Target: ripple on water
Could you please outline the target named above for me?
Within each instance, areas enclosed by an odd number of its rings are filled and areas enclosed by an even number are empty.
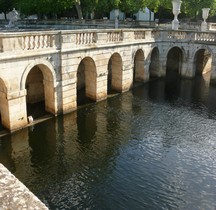
[[[16,133],[10,138],[11,145],[5,141],[0,141],[0,158],[14,168],[15,174],[22,181],[40,198],[52,209],[149,209],[153,210],[164,209],[215,209],[216,187],[216,127],[214,103],[209,107],[210,99],[207,95],[206,87],[202,86],[199,90],[193,89],[194,85],[191,80],[180,83],[187,86],[177,89],[175,95],[165,94],[165,84],[161,81],[144,86],[101,102],[82,107],[78,111],[34,127],[33,131],[24,135],[26,147],[25,152],[16,145]],[[19,150],[19,156],[14,154]],[[210,91],[214,93],[213,86]],[[186,92],[178,90],[187,90]]]

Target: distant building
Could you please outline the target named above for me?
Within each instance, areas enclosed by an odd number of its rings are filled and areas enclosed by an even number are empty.
[[[119,15],[118,19],[120,20],[124,20],[125,18],[125,13],[124,13],[119,10],[118,11]],[[113,11],[110,11],[110,20],[115,20],[115,10],[111,10]]]
[[[134,15],[136,18],[136,20],[143,21],[154,21],[154,12],[150,11],[147,7],[143,9],[141,9],[136,13]]]

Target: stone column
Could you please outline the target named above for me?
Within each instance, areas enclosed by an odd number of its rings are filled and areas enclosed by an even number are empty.
[[[150,61],[149,60],[145,60],[144,63],[144,75],[143,82],[145,82],[149,81],[150,73],[149,74]]]
[[[161,77],[165,77],[166,75],[166,66],[167,58],[165,57],[160,57],[159,60],[159,67],[158,65],[159,71],[159,75],[157,76]]]
[[[135,72],[135,81],[138,81],[143,82],[147,79],[145,79],[146,75],[147,74],[149,73],[145,71],[144,62],[145,61],[138,60],[136,61],[135,62],[134,70]],[[147,69],[147,66],[146,67]]]
[[[193,78],[195,75],[194,62],[193,58],[192,58],[188,56],[188,57],[183,60],[181,66],[181,77],[189,78]]]
[[[107,73],[101,73],[97,76],[96,80],[97,82],[96,86],[97,84],[96,97],[96,101],[100,101],[107,98],[107,75],[108,77]]]
[[[2,109],[2,122],[3,126],[7,128],[12,131],[23,127],[27,125],[27,119],[26,100],[26,90],[21,90],[23,91],[13,92],[8,92],[7,94],[6,103],[1,107]]]
[[[77,95],[76,88],[76,84],[75,79],[68,79],[63,81],[59,84],[59,86],[62,87],[58,89],[58,94],[62,96],[58,98],[58,104],[61,104],[62,107],[61,107],[63,114],[69,113],[77,108],[77,98],[76,93]]]

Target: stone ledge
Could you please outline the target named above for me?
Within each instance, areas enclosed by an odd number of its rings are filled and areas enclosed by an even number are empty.
[[[48,208],[31,192],[30,192],[28,188],[23,184],[1,164],[0,165],[0,210],[16,209],[17,210],[48,210]]]

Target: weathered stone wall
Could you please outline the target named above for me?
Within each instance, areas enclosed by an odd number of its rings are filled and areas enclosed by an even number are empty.
[[[86,92],[86,97],[96,101],[107,99],[108,69],[110,58],[112,61],[110,67],[112,71],[112,85],[115,90],[122,92],[129,90],[133,85],[133,79],[145,82],[149,80],[149,68],[151,71],[151,75],[161,77],[166,75],[168,53],[173,48],[177,48],[181,53],[178,64],[180,76],[192,78],[195,74],[194,67],[194,54],[201,49],[207,49],[213,59],[207,63],[205,71],[211,70],[211,79],[216,80],[216,63],[215,58],[216,50],[215,46],[216,34],[211,32],[185,31],[160,30],[144,29],[127,29],[115,30],[111,29],[103,30],[96,30],[54,31],[38,31],[10,33],[0,32],[0,95],[1,101],[0,108],[2,125],[12,131],[20,128],[26,126],[28,122],[26,108],[26,102],[37,102],[44,98],[45,104],[45,110],[55,115],[69,113],[77,108],[77,88],[85,82]],[[32,76],[34,83],[28,82],[27,77],[33,68],[39,68],[43,76],[38,84],[37,76]],[[85,81],[77,72],[81,63],[85,63],[82,68],[85,75]],[[157,52],[155,56],[151,57],[154,47]],[[172,69],[176,62],[170,62]],[[136,57],[138,51],[140,56]],[[172,56],[174,61],[176,56]]]
[[[29,189],[25,186],[13,175],[1,164],[0,165],[0,210],[48,210],[48,209],[33,193],[29,191]]]

